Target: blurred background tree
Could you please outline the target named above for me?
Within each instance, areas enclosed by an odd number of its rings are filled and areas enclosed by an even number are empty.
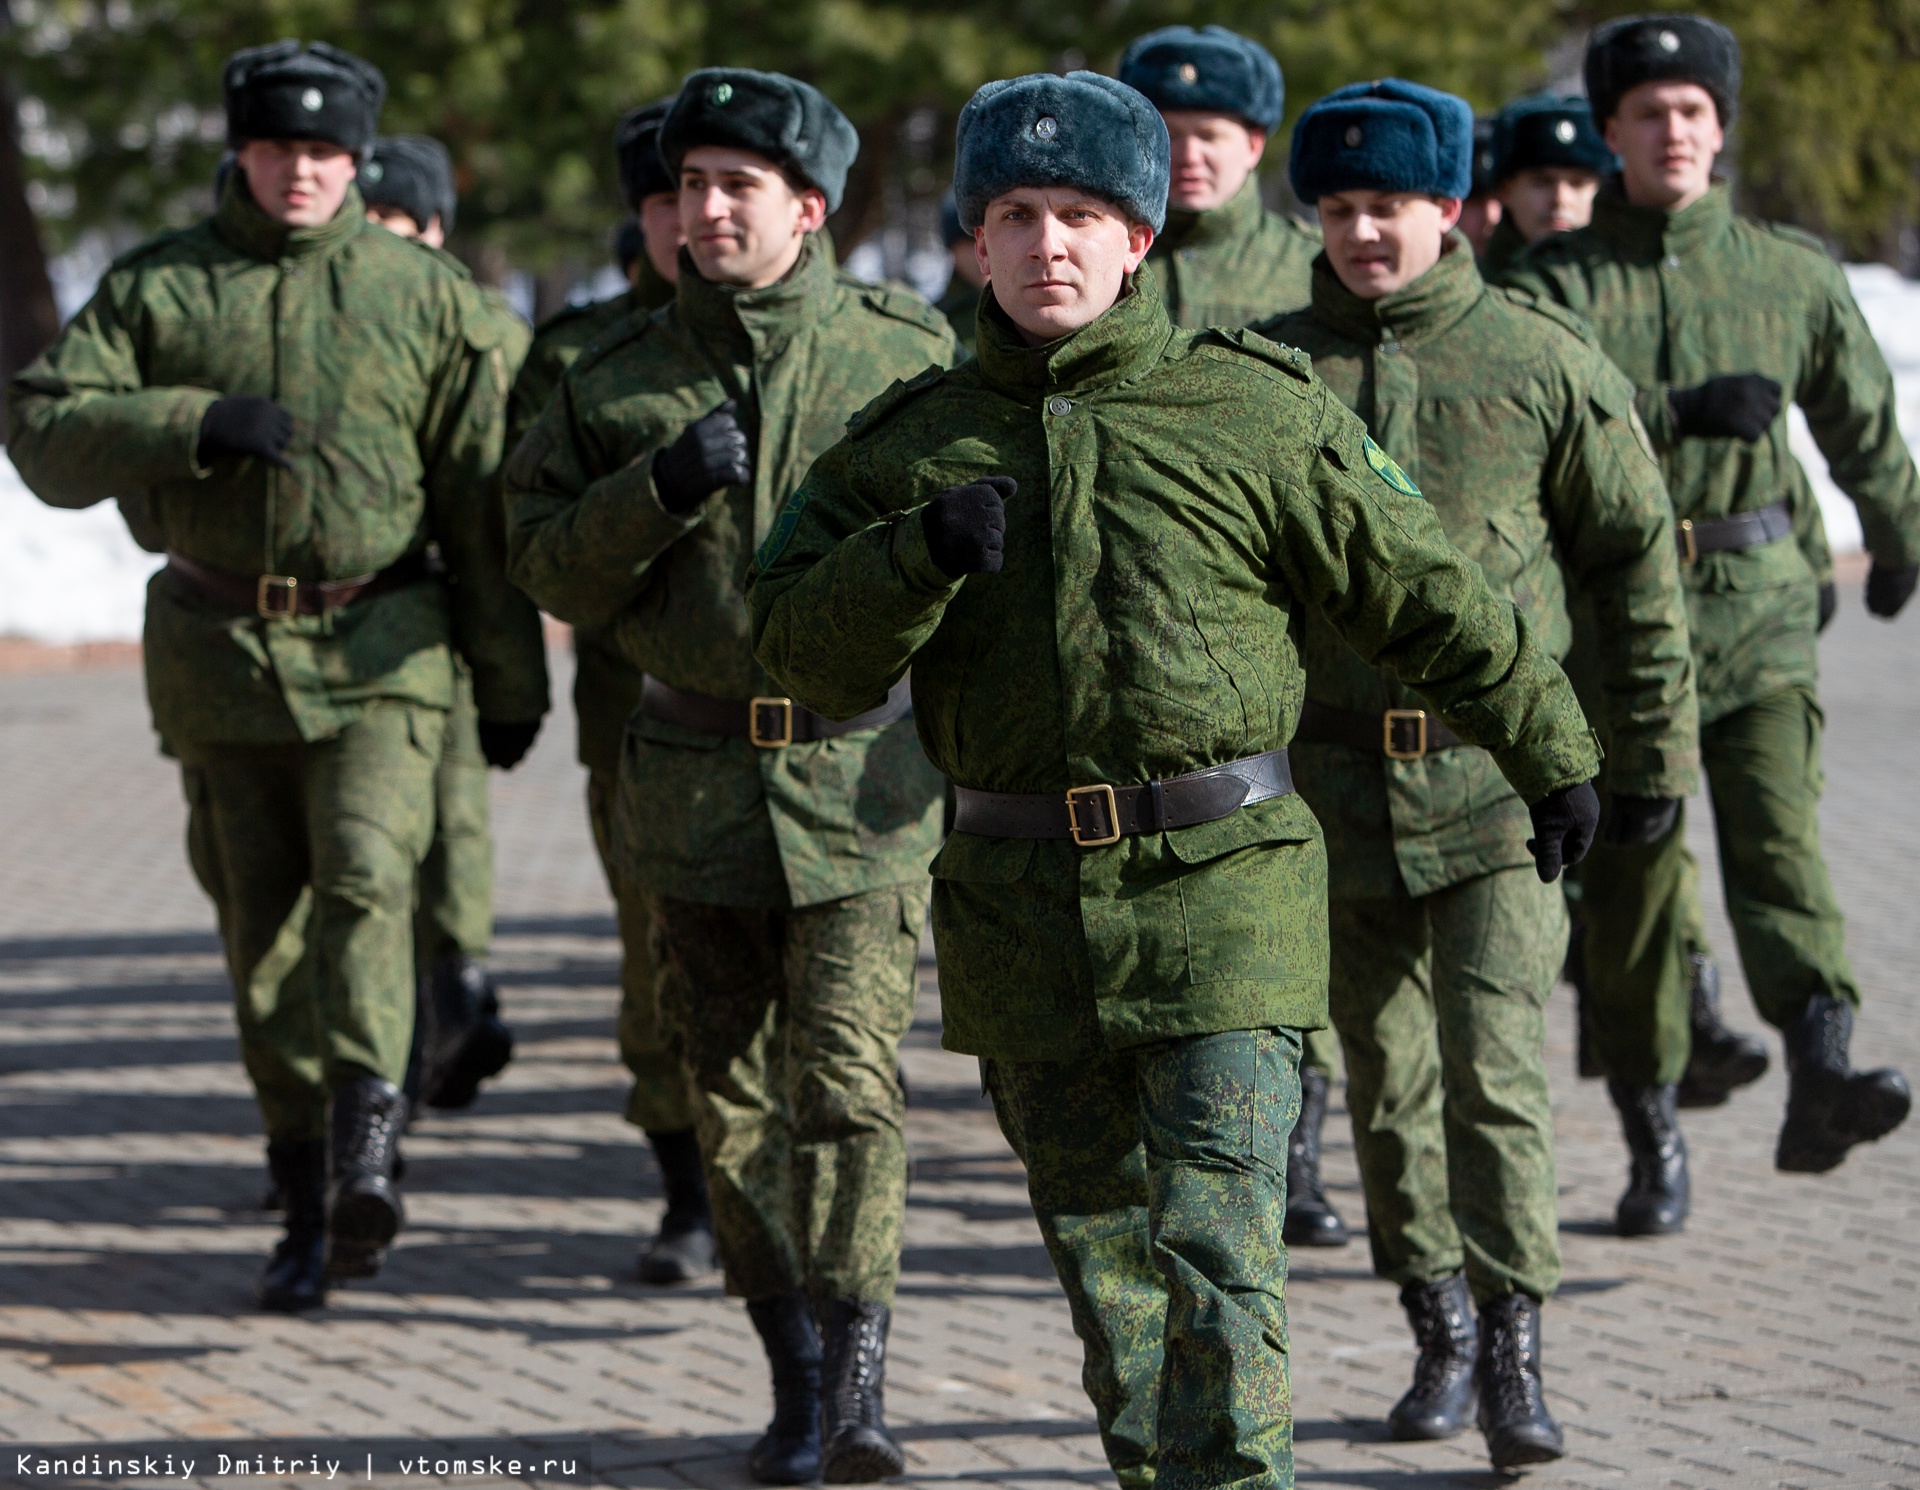
[[[1464,94],[1482,112],[1536,86],[1577,86],[1580,49],[1593,22],[1640,7],[1614,0],[1452,0],[1109,0],[1081,7],[1017,0],[727,0],[0,0],[0,108],[16,128],[0,136],[0,340],[8,365],[49,330],[29,232],[73,274],[97,273],[108,251],[206,212],[223,137],[219,66],[234,48],[287,36],[332,39],[383,67],[391,88],[384,128],[438,135],[456,158],[463,201],[454,247],[490,282],[531,275],[535,312],[551,310],[606,258],[606,238],[618,215],[609,132],[623,108],[668,93],[688,69],[717,62],[782,69],[818,83],[863,130],[863,151],[832,229],[842,252],[866,243],[868,264],[896,277],[942,262],[933,227],[958,108],[983,80],[1022,72],[1083,66],[1111,70],[1128,39],[1159,24],[1220,22],[1262,39],[1286,70],[1288,121],[1320,93],[1353,79],[1401,74]],[[1734,151],[1743,206],[1819,233],[1838,251],[1920,272],[1920,71],[1920,0],[1714,0],[1704,8],[1733,27],[1746,49],[1746,87]],[[1284,137],[1266,162],[1270,195],[1284,202]]]

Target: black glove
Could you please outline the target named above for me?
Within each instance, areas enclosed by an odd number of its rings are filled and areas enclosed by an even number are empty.
[[[1832,579],[1821,582],[1818,592],[1818,609],[1817,632],[1824,632],[1833,619],[1837,611],[1837,589]]]
[[[1913,594],[1920,579],[1920,565],[1896,569],[1885,568],[1875,561],[1870,567],[1866,582],[1865,599],[1867,609],[1878,617],[1890,619],[1897,615]]]
[[[1017,493],[1017,481],[1010,477],[998,476],[939,492],[922,509],[921,519],[930,557],[937,568],[954,580],[975,573],[999,573],[1004,563],[1005,501]]]
[[[478,734],[481,751],[489,766],[503,770],[511,770],[524,758],[539,733],[541,722],[494,721],[483,718],[478,721]]]
[[[1677,435],[1682,438],[1735,438],[1750,442],[1758,439],[1778,416],[1782,407],[1781,384],[1761,374],[1739,374],[1715,377],[1693,388],[1669,390],[1668,398]]]
[[[753,478],[751,457],[746,436],[735,417],[736,401],[730,398],[688,426],[673,444],[657,453],[653,463],[653,477],[661,506],[671,514],[686,516],[715,491],[728,486],[749,484]]]
[[[1676,799],[1615,795],[1610,798],[1603,841],[1610,847],[1638,847],[1657,843],[1672,830],[1681,803]]]
[[[1535,858],[1537,871],[1542,882],[1550,883],[1557,879],[1563,867],[1579,863],[1585,856],[1593,840],[1600,813],[1599,799],[1591,781],[1556,790],[1529,808],[1535,835],[1526,845]]]
[[[197,458],[202,465],[222,456],[256,457],[283,469],[292,468],[283,453],[293,434],[294,422],[289,411],[272,399],[254,396],[223,396],[208,408],[200,427]]]

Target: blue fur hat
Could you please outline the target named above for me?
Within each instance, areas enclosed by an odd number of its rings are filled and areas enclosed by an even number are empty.
[[[1176,24],[1147,33],[1130,44],[1120,60],[1118,79],[1141,92],[1162,112],[1188,110],[1231,114],[1262,131],[1272,131],[1283,115],[1284,87],[1281,70],[1275,58],[1259,43],[1215,24],[1199,29]]]
[[[1562,167],[1604,175],[1617,168],[1615,157],[1596,128],[1588,101],[1582,96],[1542,94],[1525,97],[1508,104],[1495,119],[1496,181],[1503,182],[1523,170],[1540,167]]]
[[[1164,122],[1150,100],[1122,82],[1085,70],[1065,75],[1038,74],[986,83],[961,110],[956,130],[954,190],[962,227],[979,227],[990,202],[1017,187],[1073,186],[1114,204],[1159,232],[1164,225],[1170,172],[1170,139]]]
[[[1325,194],[1357,189],[1422,193],[1464,200],[1472,189],[1474,119],[1468,103],[1452,94],[1397,79],[1344,86],[1311,105],[1294,126],[1289,173],[1294,192],[1301,201],[1312,204]]]

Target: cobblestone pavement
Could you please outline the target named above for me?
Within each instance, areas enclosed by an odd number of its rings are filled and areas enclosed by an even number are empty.
[[[164,1454],[183,1439],[350,1441],[381,1450],[590,1444],[594,1479],[619,1486],[742,1486],[744,1449],[769,1411],[764,1369],[742,1309],[711,1287],[651,1292],[629,1281],[634,1246],[660,1208],[651,1162],[617,1115],[624,1087],[612,1045],[615,951],[563,718],[547,731],[526,768],[496,782],[501,924],[495,963],[522,1053],[469,1114],[424,1120],[409,1141],[411,1225],[385,1274],[311,1320],[251,1313],[250,1286],[276,1229],[253,1205],[263,1180],[255,1114],[238,1066],[210,916],[183,863],[178,784],[150,746],[137,671],[117,669],[0,679],[0,1440]],[[1686,1114],[1698,1197],[1688,1233],[1665,1241],[1618,1241],[1608,1227],[1625,1166],[1601,1087],[1572,1079],[1569,1007],[1560,997],[1551,1022],[1567,1283],[1546,1314],[1547,1384],[1572,1454],[1529,1485],[1920,1486],[1920,1134],[1910,1127],[1825,1178],[1781,1177],[1769,1165],[1785,1081],[1777,1069],[1723,1110]],[[914,1483],[1014,1487],[1109,1482],[1078,1384],[1079,1352],[1029,1214],[1020,1175],[979,1099],[974,1063],[940,1052],[932,965],[906,1064],[915,1170],[889,1395]],[[1856,1043],[1861,1056],[1920,1070],[1920,908],[1907,848],[1920,837],[1911,765],[1920,730],[1920,617],[1890,628],[1865,618],[1854,581],[1825,645],[1829,848],[1869,1001]],[[1492,1484],[1477,1436],[1415,1447],[1384,1442],[1380,1418],[1406,1381],[1412,1354],[1391,1288],[1372,1280],[1364,1244],[1296,1257],[1291,1290],[1300,1484],[1380,1489]],[[1362,1219],[1344,1110],[1327,1126],[1332,1192],[1352,1222]],[[1735,968],[1728,964],[1730,1018],[1758,1025]]]

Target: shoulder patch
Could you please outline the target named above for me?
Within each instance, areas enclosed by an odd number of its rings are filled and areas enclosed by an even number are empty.
[[[1363,453],[1368,465],[1382,482],[1403,495],[1417,498],[1422,495],[1419,489],[1396,463],[1369,435],[1363,438]]]
[[[810,489],[803,485],[781,508],[762,543],[756,551],[753,562],[756,569],[762,574],[777,560],[788,544],[809,501]]]
[[[913,378],[905,381],[897,380],[887,389],[848,419],[846,426],[849,437],[856,440],[866,438],[889,419],[902,407],[931,389],[945,377],[947,370],[932,364]]]
[[[951,332],[945,316],[913,290],[884,284],[874,285],[842,275],[841,282],[856,293],[866,307],[886,317],[912,325],[934,336],[943,336]]]
[[[1305,352],[1269,339],[1257,332],[1243,328],[1212,328],[1204,335],[1259,361],[1275,367],[1303,383],[1311,383],[1311,359]]]

